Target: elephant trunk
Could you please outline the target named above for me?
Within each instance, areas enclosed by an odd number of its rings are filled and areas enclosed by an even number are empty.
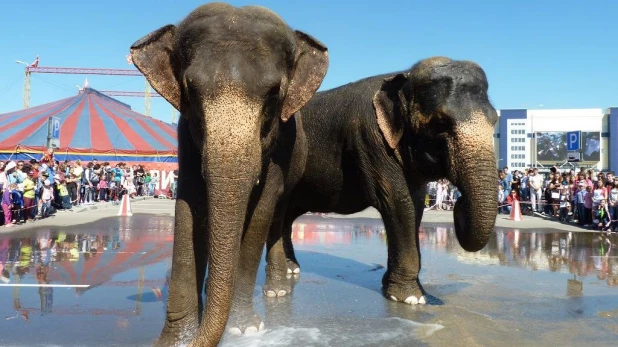
[[[218,113],[213,116],[206,114],[205,131],[202,158],[202,174],[205,180],[207,189],[207,226],[209,247],[208,274],[205,310],[197,339],[193,345],[206,346],[216,346],[223,334],[229,316],[234,293],[236,273],[238,265],[241,239],[246,217],[249,198],[258,178],[261,167],[261,150],[257,120],[256,107],[227,100],[226,105],[219,105],[212,111]]]
[[[481,249],[487,244],[494,228],[498,205],[496,189],[496,165],[493,148],[493,128],[482,114],[473,114],[470,120],[457,126],[455,139],[451,144],[451,164],[452,170],[449,178],[459,189],[462,195],[457,201],[454,211],[454,222],[456,235],[461,246],[467,251],[474,252]]]

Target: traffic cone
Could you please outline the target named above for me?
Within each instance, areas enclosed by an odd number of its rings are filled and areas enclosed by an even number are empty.
[[[130,198],[128,194],[125,194],[122,199],[119,211],[117,215],[118,216],[133,216],[131,208]]]
[[[518,200],[514,200],[513,203],[510,216],[510,220],[518,221],[522,221],[523,220],[521,212],[520,205]]]

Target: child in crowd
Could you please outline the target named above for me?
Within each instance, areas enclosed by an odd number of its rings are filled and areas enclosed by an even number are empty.
[[[114,180],[110,181],[108,181],[108,187],[109,185],[108,193],[109,191],[108,199],[113,201],[117,201],[118,200],[118,196],[117,195],[118,191],[117,186],[118,188],[120,184],[118,183]]]
[[[51,203],[54,198],[54,194],[53,189],[49,180],[45,180],[44,182],[41,199],[42,201],[42,217],[44,218],[49,216],[51,211]]]
[[[596,227],[600,230],[605,231],[611,231],[611,217],[605,199],[602,199],[599,204],[596,208],[594,212],[594,217],[593,222]]]
[[[13,227],[12,220],[12,216],[11,211],[12,207],[11,196],[11,190],[9,189],[4,189],[2,196],[2,201],[1,203],[4,215],[4,226],[7,227]]]
[[[584,224],[590,224],[592,221],[592,216],[593,194],[593,190],[591,185],[587,185],[586,188],[586,192],[584,198],[584,203],[585,211],[586,223]]]
[[[65,179],[61,179],[58,188],[58,195],[60,196],[62,203],[62,208],[64,208],[60,211],[72,211],[72,207],[71,200],[67,187]]]
[[[18,184],[14,183],[10,185],[11,193],[12,213],[13,223],[20,223],[22,220],[23,202],[23,198],[22,194],[18,189]]]
[[[578,223],[581,226],[585,226],[586,222],[585,197],[586,194],[585,183],[583,180],[578,183],[578,191],[575,197],[575,203],[577,207]]]
[[[101,201],[107,201],[108,199],[108,186],[105,174],[101,174],[100,179],[98,184],[99,194],[100,194],[99,199]]]
[[[562,222],[568,222],[571,214],[571,209],[569,187],[566,185],[564,185],[560,192],[559,201],[559,220]]]

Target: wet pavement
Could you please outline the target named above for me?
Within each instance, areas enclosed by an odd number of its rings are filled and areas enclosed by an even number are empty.
[[[281,298],[264,298],[260,288],[264,281],[263,263],[259,271],[255,310],[265,318],[266,330],[241,337],[225,335],[222,346],[303,346],[518,345],[607,345],[618,341],[618,237],[554,230],[518,230],[497,228],[488,245],[476,254],[461,250],[450,224],[424,224],[420,237],[423,266],[420,277],[429,298],[429,305],[415,307],[384,300],[380,288],[386,257],[386,240],[383,225],[377,219],[343,219],[303,216],[294,225],[293,238],[302,270],[291,295]],[[0,346],[76,346],[149,345],[158,335],[163,323],[166,280],[171,258],[173,217],[136,214],[129,218],[109,218],[74,227],[48,227],[9,236],[0,234],[0,262],[4,267],[0,284]]]

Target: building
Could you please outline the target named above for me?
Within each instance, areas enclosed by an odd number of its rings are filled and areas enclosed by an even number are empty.
[[[495,127],[494,142],[497,163],[498,167],[508,166],[512,170],[522,170],[528,167],[548,168],[554,165],[563,168],[589,167],[601,171],[613,171],[618,172],[618,108],[594,109],[506,109],[498,111],[499,120]],[[569,150],[567,144],[567,136],[568,132],[576,132],[580,140],[580,150]]]

